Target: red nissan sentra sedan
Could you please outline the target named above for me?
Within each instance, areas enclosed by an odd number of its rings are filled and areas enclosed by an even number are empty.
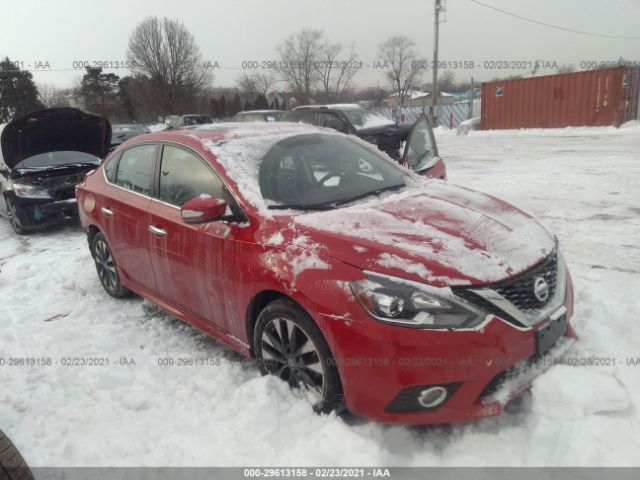
[[[527,387],[543,362],[570,343],[574,288],[554,237],[529,215],[494,197],[413,174],[361,139],[325,129],[290,123],[269,124],[219,124],[139,136],[122,145],[77,187],[79,212],[102,285],[111,296],[122,297],[132,290],[247,356],[255,358],[262,372],[275,374],[312,400],[317,412],[343,408],[383,422],[421,424],[462,421],[498,415],[506,401]]]

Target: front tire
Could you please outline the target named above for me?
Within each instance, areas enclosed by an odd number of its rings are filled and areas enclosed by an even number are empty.
[[[106,239],[102,233],[98,233],[93,237],[92,248],[92,253],[99,278],[103,287],[108,294],[116,298],[121,298],[130,294],[130,290],[123,286],[120,280],[116,263]]]
[[[314,321],[299,305],[288,299],[279,299],[268,305],[259,315],[254,333],[254,351],[261,373],[274,375],[285,381],[294,389],[303,389],[313,397],[315,411],[319,413],[328,413],[341,407],[342,397],[342,389],[335,361],[323,336]]]
[[[24,459],[17,449],[5,434],[0,429],[0,480],[34,480],[32,473]]]

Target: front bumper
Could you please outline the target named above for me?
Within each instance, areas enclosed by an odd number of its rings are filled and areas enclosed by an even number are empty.
[[[49,201],[26,199],[19,199],[13,200],[17,215],[25,229],[33,229],[62,224],[68,222],[77,221],[78,217],[77,203],[75,198],[56,201]]]
[[[528,387],[533,379],[553,364],[553,359],[562,354],[575,336],[569,323],[563,338],[534,366],[523,368],[526,363],[536,358],[537,331],[548,324],[548,319],[530,328],[519,328],[493,315],[477,330],[455,331],[413,330],[384,324],[359,315],[353,322],[331,322],[330,343],[343,384],[346,407],[356,414],[387,423],[414,424],[434,424],[467,421],[495,416],[501,413],[507,403]],[[390,407],[400,392],[413,387],[442,385],[452,391],[442,405],[428,409],[399,412]],[[570,276],[567,271],[564,309],[568,320],[573,314],[573,289]],[[514,372],[504,384],[496,384],[506,373]]]

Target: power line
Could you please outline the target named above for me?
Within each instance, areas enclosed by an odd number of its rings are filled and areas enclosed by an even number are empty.
[[[626,36],[603,34],[578,30],[547,23],[519,15],[481,2],[476,0],[468,0],[471,2],[491,9],[510,16],[532,23],[564,31],[578,34],[587,35],[605,38],[629,40],[640,40],[640,37]]]

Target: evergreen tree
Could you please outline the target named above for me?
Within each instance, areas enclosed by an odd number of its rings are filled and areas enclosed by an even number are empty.
[[[19,117],[28,113],[44,108],[44,106],[38,99],[38,91],[31,73],[27,71],[23,71],[6,56],[0,63],[0,123],[6,123],[15,117]]]
[[[214,118],[220,118],[219,107],[218,101],[214,98],[211,98],[209,101],[209,114]]]
[[[264,110],[269,108],[269,104],[265,96],[266,95],[260,94],[256,97],[254,107],[255,105],[255,109],[260,109]]]
[[[223,118],[227,116],[227,109],[226,100],[224,95],[222,95],[218,102],[218,107],[219,117],[217,118]]]
[[[130,86],[131,77],[127,76],[120,79],[118,83],[118,91],[117,96],[122,108],[124,116],[129,120],[127,121],[132,121],[136,119],[135,110],[133,103],[132,96],[129,88]]]
[[[103,115],[107,115],[113,110],[114,104],[117,104],[117,96],[120,79],[117,74],[109,73],[103,73],[101,68],[96,68],[86,67],[86,73],[81,80],[80,93],[85,103],[86,107],[90,110]]]
[[[241,99],[239,95],[240,94],[236,94],[233,99],[230,106],[229,105],[228,110],[227,112],[228,116],[232,116],[241,111],[242,106]]]

